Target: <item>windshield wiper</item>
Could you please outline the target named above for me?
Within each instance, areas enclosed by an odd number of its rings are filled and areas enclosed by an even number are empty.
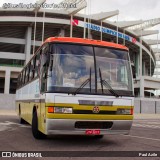
[[[91,67],[90,70],[90,77],[83,82],[80,87],[79,87],[71,94],[74,95],[75,95],[83,88],[90,82],[90,93],[91,91]],[[67,93],[70,94],[72,93]]]
[[[103,86],[107,87],[105,88],[110,88],[108,89],[110,92],[111,93],[116,97],[120,97],[119,96],[113,89],[107,81],[102,79],[101,69],[99,67],[99,73],[100,81],[101,85],[102,93],[104,93]]]

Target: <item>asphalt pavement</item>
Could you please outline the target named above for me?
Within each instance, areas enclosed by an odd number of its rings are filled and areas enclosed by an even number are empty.
[[[160,155],[160,119],[159,115],[153,116],[155,115],[136,115],[129,135],[107,135],[102,139],[97,139],[93,137],[81,136],[72,136],[74,135],[66,136],[51,136],[46,139],[41,140],[37,140],[33,138],[30,125],[26,124],[25,125],[19,124],[19,119],[14,112],[10,112],[7,116],[7,111],[2,114],[2,110],[0,113],[0,150],[2,156],[2,150],[6,155],[6,152],[13,153],[12,158],[4,158],[7,159],[17,159],[13,156],[18,156],[17,152],[22,155],[22,151],[24,157],[34,151],[37,155],[37,159],[119,159],[124,159],[128,160],[135,159],[149,159],[158,160]],[[48,158],[41,157],[40,152],[43,155],[43,151],[47,151],[44,154],[48,154]],[[131,157],[125,157],[128,153]],[[138,154],[139,156],[134,157],[134,153],[136,155]],[[120,154],[120,158],[116,156]],[[22,159],[28,159],[27,157]],[[124,157],[121,155],[124,154]]]

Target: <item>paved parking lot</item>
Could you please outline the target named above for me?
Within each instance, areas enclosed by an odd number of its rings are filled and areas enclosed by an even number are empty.
[[[104,153],[108,151],[138,151],[139,153],[143,153],[147,151],[147,153],[152,151],[153,153],[160,150],[160,119],[156,117],[151,116],[148,120],[146,116],[138,118],[138,115],[133,123],[133,125],[129,135],[107,135],[102,139],[96,139],[92,137],[80,136],[51,136],[44,140],[37,140],[33,138],[31,131],[31,125],[23,125],[19,124],[19,119],[15,114],[11,114],[7,116],[0,114],[0,151],[53,151],[64,151],[60,154],[66,153],[69,151],[77,151],[81,154],[87,154],[83,151],[91,151],[87,153],[93,153],[91,152],[97,153]],[[154,160],[160,158],[156,157],[149,157],[148,159],[152,159]],[[67,159],[64,157],[59,155],[59,159]],[[137,159],[146,159],[146,157],[140,157]],[[75,159],[75,157],[73,158],[71,154],[69,159]],[[137,158],[129,158],[122,158],[125,159],[135,159]],[[106,159],[105,155],[104,157],[99,158],[102,159]],[[91,159],[91,157],[88,157],[84,159]],[[38,159],[45,159],[43,158],[35,158]],[[120,159],[115,157],[114,159]],[[79,157],[78,159],[83,159]],[[51,158],[46,158],[49,159]],[[107,158],[110,159],[112,158]]]

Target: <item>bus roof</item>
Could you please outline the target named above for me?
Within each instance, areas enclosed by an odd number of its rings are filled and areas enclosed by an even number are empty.
[[[46,39],[44,43],[51,42],[63,42],[78,43],[83,44],[94,45],[103,46],[116,48],[121,49],[127,50],[129,49],[125,46],[118,44],[110,42],[103,41],[99,40],[87,39],[79,38],[63,37],[51,37],[47,39]]]

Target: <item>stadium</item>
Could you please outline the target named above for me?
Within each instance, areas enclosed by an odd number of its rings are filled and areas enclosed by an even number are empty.
[[[17,78],[19,73],[32,56],[45,39],[49,37],[72,37],[87,38],[118,43],[127,46],[129,49],[130,58],[133,66],[135,66],[136,76],[135,83],[134,81],[135,96],[141,98],[148,97],[152,98],[156,96],[153,92],[160,89],[160,79],[159,68],[154,69],[159,66],[159,49],[154,49],[150,46],[160,44],[160,41],[156,39],[145,39],[145,36],[151,35],[160,33],[158,30],[150,30],[150,28],[160,23],[160,19],[154,19],[146,20],[110,22],[108,18],[119,15],[119,10],[98,13],[91,15],[86,15],[78,12],[87,6],[86,1],[82,0],[78,0],[73,3],[76,3],[76,8],[59,9],[29,8],[31,9],[23,8],[0,8],[0,91],[1,95],[0,102],[7,98],[13,99],[16,89]],[[63,1],[71,4],[73,1]]]

